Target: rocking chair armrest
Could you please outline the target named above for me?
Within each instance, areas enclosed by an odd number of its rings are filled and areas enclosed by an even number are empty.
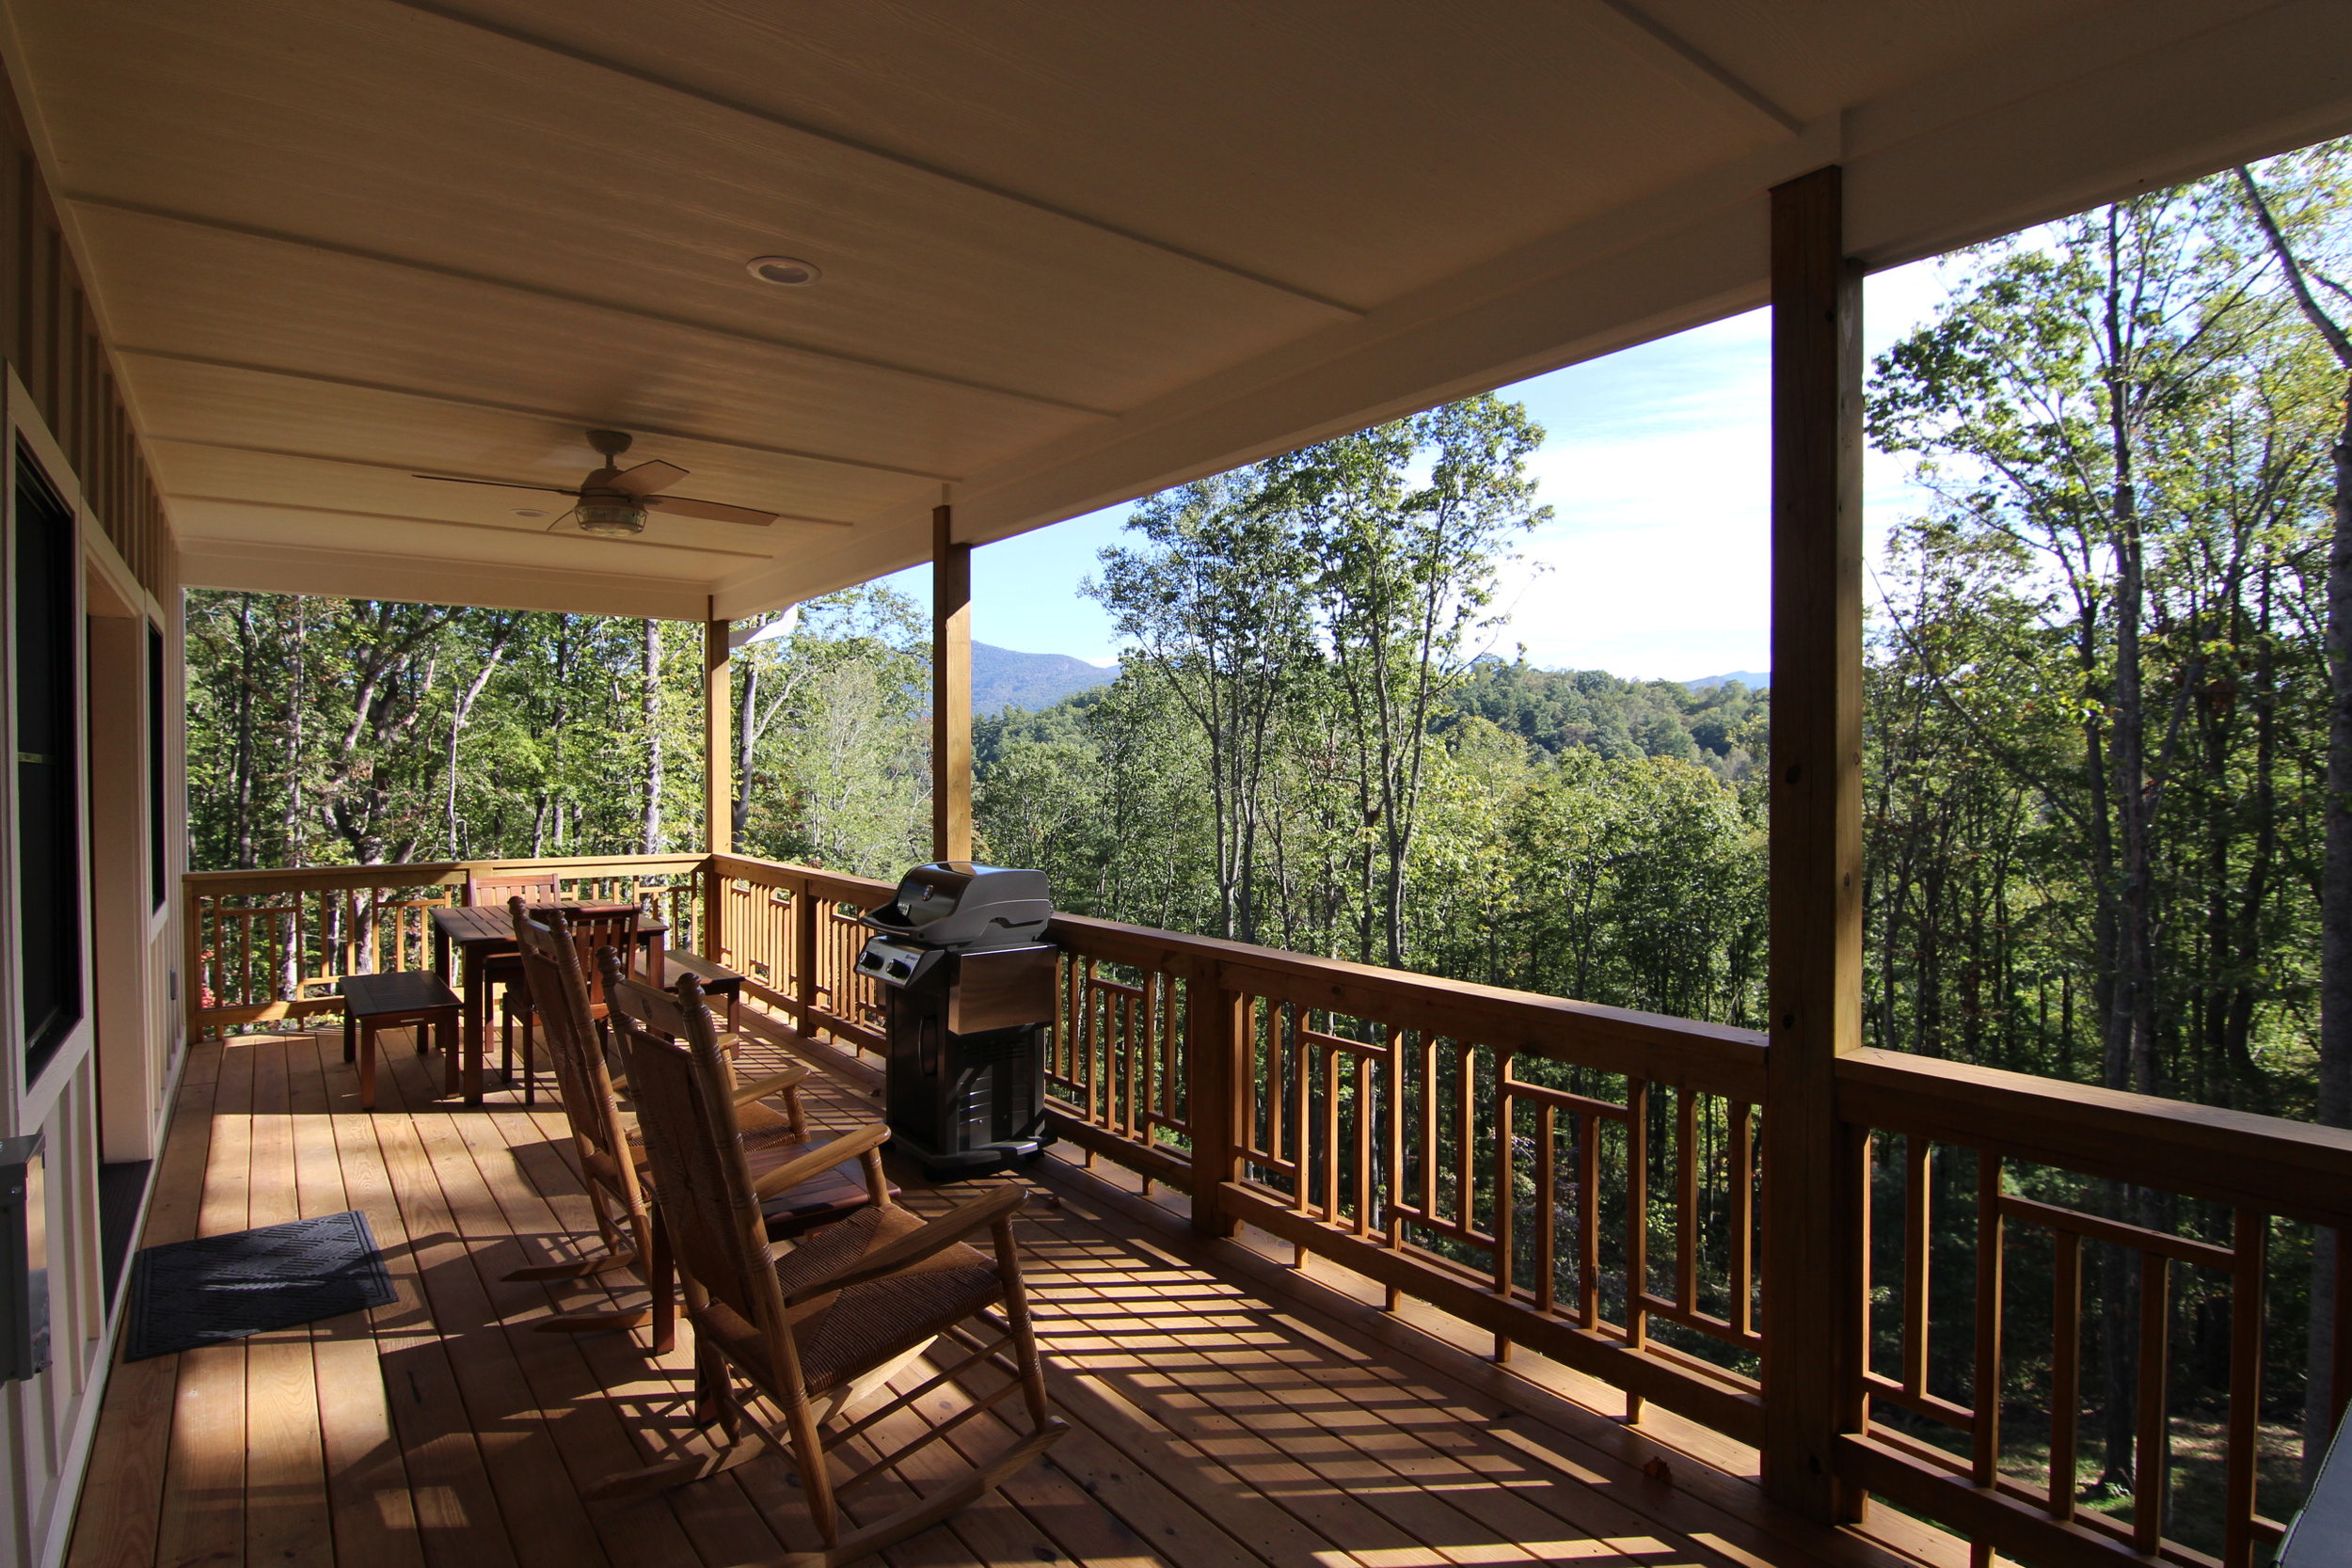
[[[804,1065],[794,1064],[770,1075],[739,1083],[733,1091],[733,1101],[737,1106],[794,1088],[808,1077],[811,1069]]]
[[[764,1199],[797,1185],[852,1158],[868,1153],[887,1141],[891,1133],[885,1123],[874,1122],[834,1139],[762,1175],[754,1184],[755,1196]]]
[[[926,1223],[921,1229],[910,1233],[857,1259],[839,1272],[794,1291],[786,1299],[788,1307],[898,1272],[958,1243],[977,1230],[1007,1221],[1025,1204],[1027,1194],[1019,1184],[1009,1183]]]

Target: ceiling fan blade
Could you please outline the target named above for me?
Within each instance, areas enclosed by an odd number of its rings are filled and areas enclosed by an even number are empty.
[[[671,514],[755,526],[768,526],[776,520],[778,514],[696,499],[656,495],[642,498],[646,508]]]
[[[577,489],[511,482],[503,482],[414,472],[411,477],[446,483],[455,483],[500,487],[524,489],[576,497],[580,493]]]
[[[656,460],[635,466],[614,476],[608,483],[609,487],[642,499],[687,476],[689,470],[666,462]]]

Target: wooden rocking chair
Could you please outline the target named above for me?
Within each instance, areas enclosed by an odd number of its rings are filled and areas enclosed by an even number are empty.
[[[627,1128],[595,1022],[595,1011],[571,916],[556,909],[535,919],[518,896],[510,900],[526,983],[545,1028],[563,1104],[605,1252],[566,1263],[526,1267],[505,1276],[511,1281],[550,1281],[633,1268],[647,1284],[652,1299],[642,1310],[564,1312],[539,1322],[540,1331],[567,1333],[627,1329],[651,1323],[654,1354],[665,1354],[675,1343],[675,1287],[659,1220],[648,1200],[644,1148]],[[737,1137],[752,1167],[764,1176],[834,1140],[829,1135],[808,1136],[796,1089],[809,1069],[797,1065],[755,1081],[730,1084]],[[893,1196],[877,1166],[864,1181],[830,1166],[804,1179],[769,1187],[762,1211],[770,1236],[781,1239],[800,1234]],[[847,1137],[855,1148],[878,1145],[887,1133],[880,1125]],[[761,1101],[781,1096],[781,1111]]]
[[[608,1478],[590,1497],[637,1498],[723,1472],[758,1454],[762,1438],[791,1457],[824,1547],[781,1560],[798,1568],[848,1563],[928,1528],[999,1486],[1068,1430],[1050,1411],[1013,1239],[1012,1219],[1026,1196],[1017,1184],[1001,1187],[928,1223],[894,1203],[880,1202],[778,1254],[760,1221],[760,1191],[849,1156],[846,1139],[758,1180],[731,1132],[730,1072],[695,978],[682,977],[674,996],[606,972],[611,1021],[623,1042],[663,1220],[680,1265],[687,1312],[697,1332],[697,1413],[709,1413],[729,1441],[715,1451]],[[888,1517],[843,1536],[838,1499],[1017,1392],[1026,1404],[1028,1433],[1003,1453]],[[835,1484],[827,1452],[872,1431],[879,1422],[983,1367],[1008,1381]],[[860,1405],[935,1342],[958,1345],[934,1375],[870,1410]],[[737,1372],[782,1413],[781,1430],[735,1394]],[[993,1257],[965,1243],[983,1229],[993,1236]],[[852,1411],[850,1421],[828,1433],[819,1427]]]

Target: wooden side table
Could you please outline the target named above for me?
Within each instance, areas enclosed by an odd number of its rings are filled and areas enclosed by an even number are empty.
[[[458,1049],[463,1002],[437,974],[422,971],[345,976],[336,983],[344,1003],[343,1060],[358,1061],[361,1107],[372,1111],[374,1107],[376,1032],[386,1026],[417,1025],[418,1053],[427,1050],[424,1026],[432,1025],[439,1048],[453,1057]]]
[[[740,1033],[741,996],[746,976],[688,951],[674,949],[666,954],[667,965],[696,975],[706,998],[715,996],[725,1003],[728,1032]]]

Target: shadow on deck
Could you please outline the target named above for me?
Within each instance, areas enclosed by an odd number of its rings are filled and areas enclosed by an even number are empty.
[[[671,1446],[691,1447],[689,1350],[650,1362],[629,1337],[539,1335],[532,1321],[605,1293],[602,1285],[503,1283],[507,1272],[561,1254],[591,1226],[559,1109],[500,1091],[479,1109],[438,1099],[439,1062],[392,1049],[374,1114],[360,1113],[336,1031],[246,1037],[193,1048],[143,1245],[355,1208],[367,1214],[399,1289],[396,1303],[370,1313],[115,1369],[68,1561],[79,1568],[289,1564],[682,1568],[757,1561],[814,1543],[787,1465],[773,1455],[660,1499],[626,1506],[584,1503],[580,1491]],[[1104,1180],[1052,1157],[1036,1171],[1020,1230],[1055,1398],[1074,1431],[1005,1491],[885,1555],[895,1564],[1090,1562],[1384,1568],[1565,1560],[1740,1568],[1820,1563],[1879,1568],[1917,1560],[1769,1510],[1752,1483],[1753,1455],[1663,1416],[1630,1429],[1574,1402],[1615,1397],[1523,1352],[1507,1371],[1468,1352],[1478,1338],[1448,1318],[1379,1311],[1377,1291],[1318,1263],[1311,1278],[1272,1261],[1273,1243],[1201,1243],[1119,1172]],[[870,1099],[819,1075],[809,1109],[827,1125],[873,1114]],[[1009,1439],[986,1416],[957,1433],[977,1453]],[[918,1210],[953,1200],[900,1173]]]

